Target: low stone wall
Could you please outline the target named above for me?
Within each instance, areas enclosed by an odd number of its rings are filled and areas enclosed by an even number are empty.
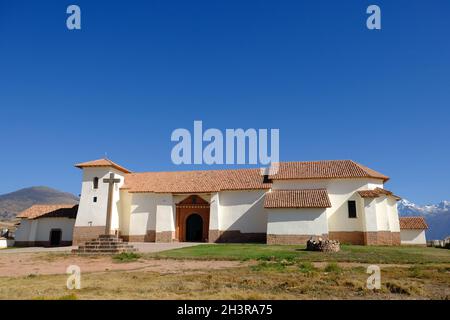
[[[307,241],[307,245],[306,250],[311,251],[332,252],[339,252],[340,250],[340,245],[339,241],[335,240],[323,239],[320,237],[312,237]]]

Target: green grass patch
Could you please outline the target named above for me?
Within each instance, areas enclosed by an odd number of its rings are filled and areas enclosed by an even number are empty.
[[[123,252],[119,254],[113,256],[114,261],[122,263],[133,262],[139,260],[141,257],[141,255],[133,252]]]
[[[325,272],[334,273],[338,274],[342,272],[342,268],[335,262],[331,262],[329,263],[328,263],[324,270]]]
[[[151,254],[147,254],[146,257],[155,258],[190,259],[203,260],[239,260],[243,261],[250,260],[273,261],[291,260],[300,261],[313,261],[317,262],[324,261],[349,262],[369,263],[410,264],[450,263],[450,251],[436,248],[423,247],[381,246],[371,246],[341,245],[341,251],[336,253],[329,253],[306,251],[304,245],[277,245],[255,244],[207,244],[177,249]]]
[[[311,262],[307,261],[303,262],[300,262],[298,265],[298,269],[301,273],[310,274],[311,274],[317,271],[317,269]]]

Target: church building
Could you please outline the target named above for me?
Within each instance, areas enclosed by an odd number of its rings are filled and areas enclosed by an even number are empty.
[[[304,244],[312,235],[338,240],[344,243],[371,245],[400,245],[400,228],[396,202],[399,198],[384,188],[387,176],[351,160],[313,161],[303,162],[280,162],[276,173],[263,175],[260,169],[247,169],[157,172],[132,172],[107,158],[76,164],[83,171],[81,197],[73,233],[73,244],[77,245],[105,234],[114,234],[129,242],[170,242],[174,241],[221,242],[261,242],[269,244]]]

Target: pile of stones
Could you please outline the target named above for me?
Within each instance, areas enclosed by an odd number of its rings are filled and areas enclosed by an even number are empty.
[[[336,240],[323,239],[320,237],[311,237],[307,242],[307,246],[306,250],[311,251],[332,252],[336,252],[340,251],[340,242]]]

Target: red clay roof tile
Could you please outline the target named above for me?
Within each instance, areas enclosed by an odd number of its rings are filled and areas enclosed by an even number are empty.
[[[413,217],[401,217],[399,218],[400,224],[400,229],[428,229],[428,226],[424,218],[419,216],[415,216]]]
[[[386,176],[351,160],[325,160],[323,161],[289,162],[280,162],[278,165],[278,172],[270,175],[270,178],[274,180],[301,179],[319,179],[342,178],[372,178],[379,179],[386,181],[390,178]]]
[[[125,173],[132,173],[129,170],[119,165],[108,159],[104,158],[100,159],[81,163],[76,164],[75,167],[79,168],[94,167],[112,167],[116,169]]]
[[[41,204],[37,205],[34,205],[18,214],[17,217],[22,218],[33,219],[45,217],[59,217],[76,218],[78,207],[78,205],[70,204]]]
[[[326,189],[300,189],[298,190],[274,190],[266,194],[265,197],[264,207],[267,208],[326,208],[331,207],[331,203],[328,196]]]

